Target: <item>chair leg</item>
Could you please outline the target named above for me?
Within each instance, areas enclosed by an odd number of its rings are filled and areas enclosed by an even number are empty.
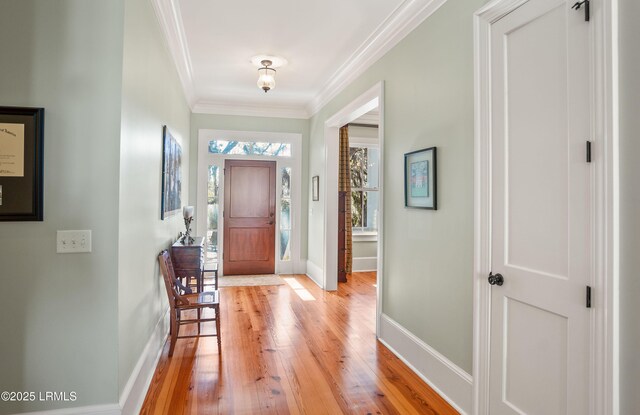
[[[201,332],[201,311],[202,311],[199,307],[197,310],[197,321],[198,319],[197,326],[198,327],[197,330],[198,334],[202,333]]]
[[[221,339],[220,324],[221,326],[220,319],[220,310],[219,306],[220,305],[216,306],[214,310],[215,310],[216,334],[219,354],[221,354]]]
[[[177,341],[179,329],[180,323],[179,325],[179,320],[178,316],[179,310],[171,310],[170,331],[170,342],[169,357],[173,356],[175,345]]]

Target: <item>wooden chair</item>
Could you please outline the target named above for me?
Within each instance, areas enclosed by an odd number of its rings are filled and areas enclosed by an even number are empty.
[[[219,293],[217,290],[191,294],[186,294],[180,288],[182,285],[176,277],[169,252],[167,250],[163,250],[158,257],[168,296],[170,307],[170,332],[171,340],[169,352],[169,356],[172,356],[177,339],[182,338],[207,337],[217,336],[218,353],[221,354],[220,321],[220,310]],[[186,324],[198,324],[198,335],[178,336],[180,326]],[[216,330],[215,334],[200,335],[200,328],[201,322],[215,321],[216,325]],[[181,319],[181,311],[196,310],[197,314],[197,318],[193,319]],[[202,310],[208,308],[214,310],[214,318],[201,318],[201,314]]]

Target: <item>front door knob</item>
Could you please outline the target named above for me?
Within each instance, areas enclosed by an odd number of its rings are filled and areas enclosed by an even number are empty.
[[[488,276],[488,281],[490,285],[495,285],[502,286],[504,282],[504,279],[502,275],[498,273],[494,275],[495,274],[490,273],[489,278]]]

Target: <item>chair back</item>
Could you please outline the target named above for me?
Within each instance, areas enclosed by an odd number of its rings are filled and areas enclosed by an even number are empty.
[[[179,282],[176,277],[169,252],[167,250],[163,250],[158,257],[161,272],[164,280],[169,302],[172,309],[179,305],[188,304],[188,301],[180,294]]]

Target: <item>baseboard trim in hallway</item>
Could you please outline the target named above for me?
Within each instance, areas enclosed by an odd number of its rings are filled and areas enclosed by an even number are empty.
[[[423,380],[428,384],[452,406],[462,414],[471,414],[472,402],[472,376],[418,338],[405,328],[387,315],[382,313],[379,340]]]
[[[122,415],[134,415],[139,413],[150,385],[163,350],[169,331],[169,309],[167,309],[158,322],[147,343],[120,397],[119,406],[120,406]]]

